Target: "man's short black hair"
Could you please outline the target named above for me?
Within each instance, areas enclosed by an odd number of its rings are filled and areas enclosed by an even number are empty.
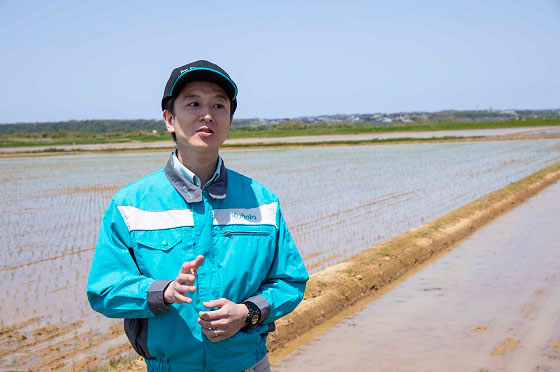
[[[166,110],[171,113],[172,117],[173,116],[175,115],[174,104],[177,97],[176,96],[172,96],[166,103],[165,110]],[[173,140],[176,144],[176,135],[175,133],[171,133]]]

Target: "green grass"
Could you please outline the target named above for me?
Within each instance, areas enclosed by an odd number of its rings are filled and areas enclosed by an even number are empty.
[[[381,133],[423,131],[460,130],[507,128],[545,126],[560,126],[560,118],[552,119],[537,119],[498,121],[470,122],[436,123],[428,124],[401,124],[377,126],[372,125],[331,127],[324,128],[319,126],[302,129],[284,129],[280,126],[276,129],[258,131],[258,130],[235,130],[230,133],[230,138],[259,138],[322,135],[357,134],[366,133]]]
[[[146,131],[136,131],[132,132],[118,132],[100,133],[78,132],[30,133],[21,133],[9,135],[0,135],[0,147],[40,146],[74,145],[85,144],[99,144],[116,143],[131,142],[135,141],[140,142],[152,142],[169,140],[172,138],[167,133],[159,135],[154,135],[150,132]]]
[[[560,117],[550,119],[536,119],[501,121],[440,123],[426,124],[401,124],[377,126],[369,125],[353,125],[352,123],[314,124],[295,123],[295,129],[286,129],[287,125],[281,124],[266,127],[233,129],[230,133],[230,138],[234,139],[255,138],[276,138],[298,136],[338,135],[372,133],[391,133],[396,132],[456,130],[527,127],[544,126],[560,126]],[[48,146],[88,144],[103,144],[135,141],[144,143],[171,140],[170,135],[163,131],[156,135],[148,131],[112,132],[105,133],[71,132],[57,131],[59,132],[32,133],[22,133],[0,136],[0,147]],[[284,144],[277,143],[272,145],[276,146]],[[399,139],[400,142],[408,139]],[[352,141],[353,144],[361,141]],[[233,144],[228,147],[235,147]]]

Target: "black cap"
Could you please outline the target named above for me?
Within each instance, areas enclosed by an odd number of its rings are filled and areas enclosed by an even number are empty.
[[[209,81],[218,84],[226,92],[231,103],[231,107],[230,114],[233,115],[237,106],[237,86],[226,72],[218,66],[206,60],[199,60],[177,68],[173,70],[165,87],[164,94],[162,100],[162,110],[165,110],[167,103],[172,96],[178,94],[186,83],[197,80]]]

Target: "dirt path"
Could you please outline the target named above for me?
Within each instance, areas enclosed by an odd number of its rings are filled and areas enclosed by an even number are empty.
[[[402,371],[560,371],[560,236],[560,183],[556,183],[522,205],[479,230],[451,252],[412,277],[319,337],[290,355],[275,366],[275,371],[337,371],[341,370]]]
[[[410,132],[349,134],[345,135],[334,135],[279,137],[265,138],[250,138],[230,139],[226,140],[225,145],[261,144],[290,143],[297,144],[323,142],[348,141],[362,141],[376,139],[416,138],[421,139],[448,137],[485,137],[530,138],[546,136],[560,136],[560,128],[556,126],[544,126],[542,127],[507,128],[486,129]],[[64,151],[132,150],[143,149],[172,149],[176,145],[171,141],[161,141],[157,142],[134,142],[99,144],[61,145],[47,146],[32,146],[0,148],[0,154],[30,153],[52,149]]]

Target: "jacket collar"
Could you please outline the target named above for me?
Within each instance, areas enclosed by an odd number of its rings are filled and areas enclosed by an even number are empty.
[[[178,172],[173,165],[173,154],[172,154],[164,169],[165,174],[174,187],[183,197],[188,203],[198,202],[202,201],[202,189],[195,185]],[[227,181],[227,173],[223,160],[221,164],[219,176],[204,187],[212,198],[217,199],[223,199],[226,197]]]

